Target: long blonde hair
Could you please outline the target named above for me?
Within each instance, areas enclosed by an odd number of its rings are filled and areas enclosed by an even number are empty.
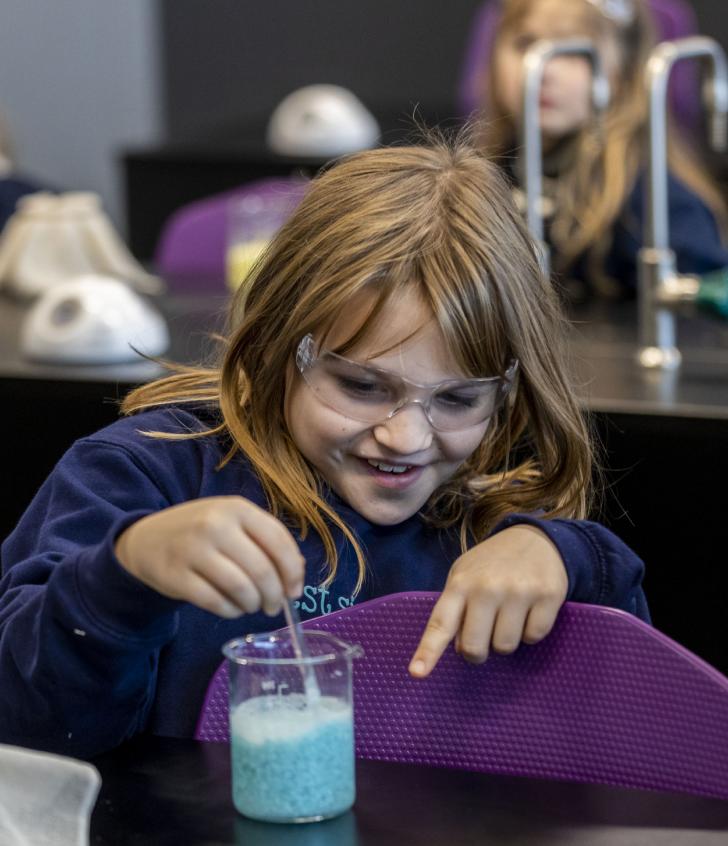
[[[433,137],[427,145],[376,149],[347,157],[314,179],[307,194],[231,302],[228,336],[219,366],[208,368],[181,368],[171,376],[133,390],[122,405],[126,413],[170,403],[207,402],[220,411],[221,423],[203,435],[227,437],[230,447],[226,461],[242,452],[259,476],[272,512],[296,524],[303,536],[312,527],[323,539],[333,580],[338,556],[330,527],[335,524],[353,544],[359,561],[359,587],[365,572],[364,557],[356,538],[325,500],[326,483],[300,453],[287,428],[283,411],[288,372],[300,340],[308,333],[326,333],[359,291],[374,290],[374,304],[348,344],[356,343],[379,320],[386,319],[386,302],[402,290],[414,288],[429,306],[458,365],[469,375],[503,374],[511,357],[520,360],[519,376],[509,400],[492,421],[481,444],[450,481],[432,495],[424,514],[438,528],[458,527],[463,548],[485,537],[498,520],[510,512],[542,510],[546,516],[585,516],[591,499],[592,443],[570,385],[563,353],[564,320],[552,288],[540,271],[531,242],[502,174],[461,135],[453,139]]]
[[[597,280],[604,276],[603,261],[611,243],[611,232],[644,164],[647,120],[647,101],[644,89],[643,68],[655,41],[654,25],[650,13],[643,0],[630,0],[635,13],[629,23],[621,24],[601,12],[598,5],[584,0],[569,0],[577,12],[583,28],[579,34],[592,38],[597,45],[610,41],[618,48],[618,77],[611,81],[611,103],[600,126],[589,125],[574,135],[555,180],[554,213],[550,228],[550,238],[555,249],[554,266],[557,271],[567,271],[577,258],[586,253],[590,274]],[[512,151],[516,134],[515,116],[506,112],[498,100],[498,85],[495,47],[481,86],[484,104],[483,145],[491,156],[501,156]],[[676,127],[672,125],[669,135],[669,166],[674,174],[705,201],[724,227],[725,209],[720,193],[714,188],[704,168]],[[493,44],[518,30],[538,0],[502,0],[502,13]]]

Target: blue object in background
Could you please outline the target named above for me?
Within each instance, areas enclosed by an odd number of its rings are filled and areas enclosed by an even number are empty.
[[[4,178],[0,178],[0,230],[1,232],[7,221],[14,212],[19,199],[28,194],[35,193],[42,190],[48,190],[48,188],[32,181],[19,176],[9,176]]]

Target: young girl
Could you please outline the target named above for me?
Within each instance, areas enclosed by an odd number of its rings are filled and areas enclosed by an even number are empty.
[[[604,527],[583,520],[588,508],[592,458],[589,436],[565,373],[560,312],[499,171],[461,140],[354,154],[320,176],[231,303],[229,337],[219,369],[186,369],[130,393],[123,408],[132,415],[75,444],[59,463],[4,546],[0,604],[0,740],[88,757],[143,731],[191,736],[208,681],[221,660],[221,645],[233,636],[284,626],[280,610],[286,598],[297,598],[303,619],[384,594],[406,590],[443,590],[409,669],[416,678],[428,675],[451,640],[466,660],[483,662],[491,648],[506,653],[546,636],[564,599],[613,605],[647,618],[640,560]]]
[[[611,86],[611,103],[600,126],[594,121],[590,104],[590,69],[582,57],[555,57],[545,67],[540,106],[544,158],[545,230],[552,253],[552,268],[570,293],[580,298],[591,291],[606,296],[628,296],[635,292],[638,250],[642,246],[647,118],[647,99],[644,86],[644,66],[655,41],[650,16],[643,0],[504,0],[490,65],[484,80],[485,148],[496,156],[510,156],[519,147],[517,124],[521,109],[524,52],[538,39],[590,38],[599,49]],[[671,246],[676,251],[678,272],[702,274],[728,265],[728,252],[722,243],[717,220],[722,225],[725,219],[722,198],[673,126],[669,133],[669,219]],[[503,159],[514,182],[520,181],[522,162]]]

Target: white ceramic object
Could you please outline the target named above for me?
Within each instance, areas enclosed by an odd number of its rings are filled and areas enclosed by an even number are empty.
[[[0,744],[0,842],[5,846],[88,846],[90,817],[101,785],[101,775],[93,765],[73,758],[4,744]]]
[[[323,157],[342,155],[375,146],[379,141],[380,129],[376,120],[357,97],[347,89],[336,85],[316,84],[297,89],[285,97],[275,109],[268,124],[267,139],[271,149],[282,155]]]
[[[26,300],[33,299],[59,284],[86,274],[99,274],[123,279],[139,291],[146,293],[159,293],[162,288],[161,281],[147,272],[133,257],[104,212],[98,195],[88,192],[71,192],[55,195],[45,191],[21,197],[16,211],[7,222],[0,238],[0,283],[10,294]]]
[[[88,274],[59,284],[42,294],[29,311],[21,328],[21,353],[30,360],[70,364],[110,364],[140,361],[139,352],[151,356],[161,355],[169,347],[169,334],[165,321],[155,308],[123,282],[112,277],[96,274]]]

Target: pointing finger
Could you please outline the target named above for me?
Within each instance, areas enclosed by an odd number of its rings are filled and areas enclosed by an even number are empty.
[[[465,605],[465,597],[456,592],[445,590],[435,605],[429,619],[422,637],[410,663],[409,670],[410,674],[419,678],[424,678],[430,673],[460,627]]]

